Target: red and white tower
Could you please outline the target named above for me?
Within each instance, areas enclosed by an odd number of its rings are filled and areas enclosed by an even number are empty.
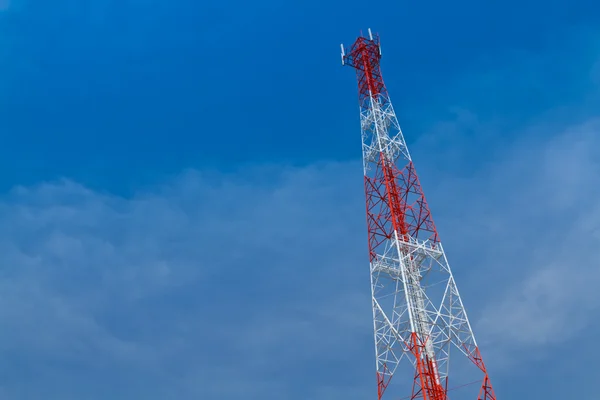
[[[491,384],[457,287],[420,184],[409,152],[382,77],[380,66],[381,51],[378,36],[373,36],[369,29],[368,38],[360,36],[346,52],[342,44],[342,64],[351,66],[356,70],[358,81],[363,163],[366,204],[376,359],[378,398],[400,399],[403,395],[388,390],[392,377],[399,373],[402,366],[411,368],[412,399],[445,400],[449,398],[449,366],[451,347],[471,361],[467,363],[478,374],[479,400],[497,400]],[[466,383],[452,381],[453,386]]]

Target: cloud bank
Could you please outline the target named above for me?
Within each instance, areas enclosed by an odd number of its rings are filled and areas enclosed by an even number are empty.
[[[96,192],[69,180],[16,188],[0,199],[0,259],[0,350],[4,365],[0,386],[5,399],[148,398],[266,398],[277,392],[280,398],[364,399],[373,390],[371,322],[360,162],[329,163],[299,168],[264,166],[229,174],[189,170],[171,182],[128,198]],[[594,327],[593,321],[600,303],[595,293],[600,279],[598,269],[600,242],[600,208],[597,201],[600,185],[599,120],[546,136],[530,135],[502,151],[502,162],[490,164],[466,178],[440,182],[432,175],[435,169],[423,162],[430,202],[478,336],[501,387],[510,384],[510,371],[503,368],[504,362],[523,362],[526,354],[543,352]]]

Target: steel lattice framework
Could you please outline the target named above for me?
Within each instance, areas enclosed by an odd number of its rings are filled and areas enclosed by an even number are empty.
[[[378,36],[374,37],[369,29],[368,37],[359,37],[346,53],[342,44],[342,64],[351,66],[356,70],[358,81],[368,236],[377,375],[378,399],[382,398],[399,365],[410,361],[415,372],[412,381],[412,399],[447,400],[450,350],[454,347],[471,360],[482,376],[478,400],[497,400],[491,384],[451,270],[441,243],[403,135],[383,80],[380,68],[381,49]]]

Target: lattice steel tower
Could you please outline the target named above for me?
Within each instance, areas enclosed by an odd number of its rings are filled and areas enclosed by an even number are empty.
[[[399,399],[403,395],[389,390],[391,378],[403,367],[409,368],[412,395],[406,398],[430,400],[447,400],[450,389],[448,382],[450,351],[454,347],[453,354],[461,354],[471,361],[466,364],[478,374],[478,400],[492,400],[496,398],[457,287],[420,184],[409,152],[382,77],[380,66],[381,51],[378,36],[374,37],[369,29],[368,37],[359,37],[346,53],[342,44],[342,64],[351,66],[356,70],[358,81],[363,163],[366,203],[376,358],[378,398]],[[452,385],[462,384],[453,378]],[[461,377],[465,369],[456,371]]]

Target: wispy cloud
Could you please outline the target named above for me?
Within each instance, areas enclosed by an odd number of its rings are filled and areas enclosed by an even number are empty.
[[[49,391],[46,375],[56,383],[55,398],[91,396],[97,384],[85,388],[69,384],[74,370],[90,379],[100,370],[108,382],[120,381],[126,375],[130,381],[126,389],[111,384],[110,398],[124,398],[134,392],[151,398],[165,398],[160,389],[173,385],[182,396],[230,394],[235,399],[241,390],[259,397],[277,387],[294,383],[294,374],[316,361],[322,362],[329,356],[333,362],[356,342],[341,333],[351,328],[370,336],[367,270],[365,266],[363,219],[354,217],[362,213],[360,163],[345,165],[331,164],[298,169],[267,167],[231,176],[189,172],[161,188],[126,199],[98,193],[70,181],[47,183],[32,187],[21,187],[4,197],[0,210],[3,223],[0,233],[2,275],[0,315],[6,327],[0,334],[3,357],[24,362],[22,369],[7,372],[2,383],[10,398],[36,398]],[[38,381],[37,385],[18,386],[11,378],[17,375]],[[268,377],[279,370],[282,362],[287,366],[275,381]],[[154,389],[138,385],[153,376]],[[226,385],[227,377],[235,376],[236,385]],[[372,349],[365,339],[365,348]]]
[[[600,158],[599,143],[600,121],[592,120],[550,139],[545,143],[522,143],[501,168],[507,169],[513,164],[512,173],[506,175],[515,178],[520,172],[525,179],[503,179],[492,183],[508,193],[501,199],[513,209],[502,213],[506,218],[501,228],[508,233],[498,245],[508,251],[494,267],[507,269],[516,283],[510,288],[498,291],[496,302],[488,306],[481,324],[488,337],[496,337],[495,342],[514,349],[530,345],[540,346],[564,342],[571,339],[594,321],[590,318],[600,305],[597,290],[600,280],[600,251],[600,207],[598,200],[600,193]],[[508,250],[515,242],[524,243],[519,252]],[[519,159],[530,165],[526,168],[514,162]]]

